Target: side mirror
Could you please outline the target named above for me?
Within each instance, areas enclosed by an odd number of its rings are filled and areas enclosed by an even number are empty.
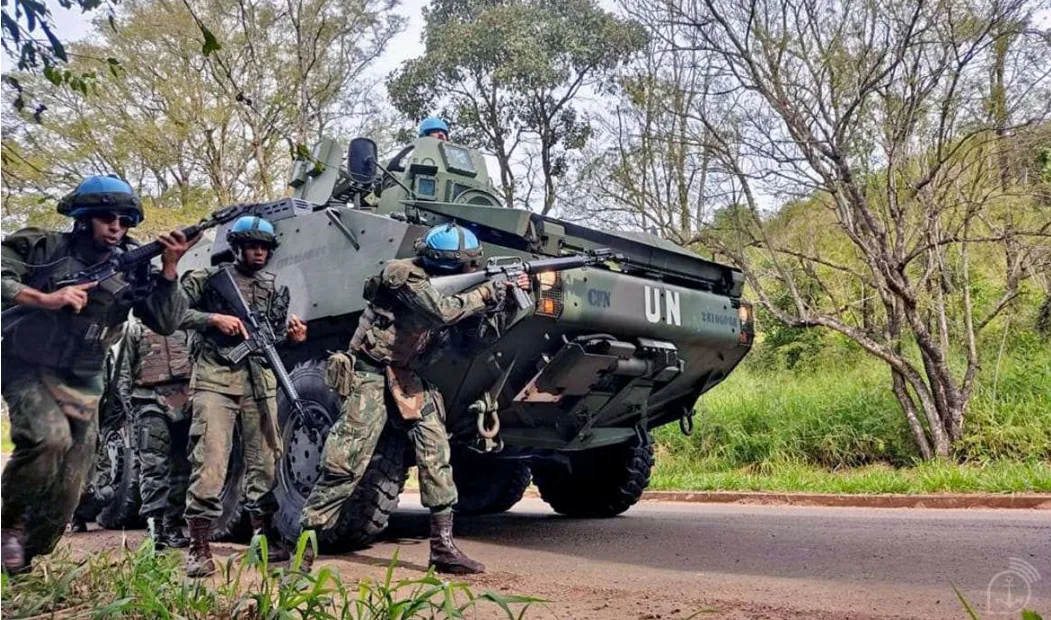
[[[377,173],[377,147],[375,142],[371,139],[359,137],[351,140],[348,149],[348,170],[352,181],[356,184],[369,185],[375,181]]]

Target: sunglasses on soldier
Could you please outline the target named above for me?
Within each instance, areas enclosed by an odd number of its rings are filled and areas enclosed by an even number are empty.
[[[131,216],[114,212],[103,212],[95,214],[91,216],[106,224],[109,224],[117,220],[123,228],[130,228],[134,226],[136,222],[135,218]]]

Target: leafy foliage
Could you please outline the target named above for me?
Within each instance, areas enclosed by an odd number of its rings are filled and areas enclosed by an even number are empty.
[[[703,3],[628,0],[625,11],[645,23],[654,44],[625,75],[616,109],[610,111],[605,142],[582,172],[581,216],[640,226],[679,243],[701,248],[742,268],[774,341],[793,364],[815,353],[823,336],[799,331],[821,327],[836,332],[892,369],[889,379],[913,439],[924,458],[949,455],[967,432],[964,420],[990,347],[979,346],[985,332],[1010,320],[1011,311],[1047,291],[1046,273],[1051,263],[1051,211],[1047,210],[1046,151],[1050,127],[1046,102],[1051,82],[1031,61],[1048,53],[1047,30],[1031,25],[1036,4],[1023,0],[962,5],[948,1],[887,6],[835,2],[800,5],[780,0],[715,0]]]
[[[590,124],[573,104],[584,88],[601,88],[615,69],[642,48],[647,36],[637,24],[606,12],[591,0],[548,2],[541,0],[492,1],[472,0],[441,0],[426,10],[425,49],[423,56],[409,61],[388,79],[388,91],[397,110],[416,120],[439,108],[453,123],[456,140],[494,153],[500,165],[502,190],[508,206],[515,205],[517,186],[514,167],[519,149],[533,148],[543,187],[542,211],[547,214],[555,205],[555,183],[567,173],[569,152],[581,149],[591,134]],[[520,200],[530,204],[529,193]]]
[[[41,72],[55,86],[67,85],[71,88],[86,94],[95,76],[92,72],[75,72],[63,67],[70,62],[71,53],[56,34],[52,16],[45,2],[38,0],[12,0],[3,2],[2,15],[2,49],[9,55],[17,59],[16,66],[19,71],[33,73]],[[113,16],[113,5],[107,0],[58,0],[58,5],[65,9],[79,8],[83,14],[90,12],[107,5],[111,25]],[[13,91],[12,105],[17,112],[21,112],[29,107],[26,90],[22,81],[13,76],[5,75],[3,80]],[[48,107],[42,103],[35,103],[32,115],[38,120]],[[106,62],[115,62],[114,58],[107,58]]]
[[[67,548],[39,563],[30,574],[11,579],[3,573],[3,615],[16,618],[43,614],[60,616],[88,612],[92,617],[197,618],[232,617],[274,618],[334,618],[350,620],[394,620],[425,617],[463,618],[469,610],[488,607],[512,620],[524,617],[531,605],[543,601],[532,597],[498,594],[487,591],[476,595],[466,583],[440,579],[432,570],[415,579],[394,579],[399,557],[396,552],[381,579],[345,584],[338,572],[324,566],[307,575],[298,571],[307,544],[316,546],[316,540],[305,534],[298,541],[293,571],[267,565],[266,538],[255,536],[246,554],[230,557],[221,567],[221,577],[212,581],[187,579],[182,571],[179,552],[157,553],[148,538],[135,552],[125,549],[115,555],[105,552],[75,562]]]
[[[805,357],[794,357],[797,341],[790,339],[774,342],[764,339],[737,370],[696,404],[696,429],[691,437],[684,437],[673,427],[657,431],[658,455],[653,484],[666,488],[809,490],[834,492],[1051,491],[1051,410],[1047,406],[1047,385],[1051,384],[1051,351],[1037,335],[1003,326],[983,344],[992,363],[979,379],[964,435],[954,448],[952,459],[917,465],[921,455],[911,440],[907,423],[901,416],[888,379],[889,370],[834,333],[794,330],[819,337]],[[1023,315],[1016,320],[1023,325],[1030,317]]]
[[[202,211],[241,200],[268,199],[283,193],[294,145],[312,142],[323,134],[350,131],[373,118],[375,104],[366,75],[372,63],[403,24],[403,19],[391,12],[392,0],[296,0],[290,3],[263,0],[244,5],[244,13],[227,3],[210,0],[177,3],[146,0],[124,3],[108,23],[97,19],[92,42],[74,45],[69,66],[49,68],[41,75],[22,72],[8,77],[35,89],[51,113],[35,122],[28,114],[5,117],[3,148],[4,229],[30,222],[53,224],[55,219],[43,212],[87,174],[119,173],[155,208],[176,211],[184,220],[193,219]],[[90,81],[77,82],[76,75],[91,75]]]

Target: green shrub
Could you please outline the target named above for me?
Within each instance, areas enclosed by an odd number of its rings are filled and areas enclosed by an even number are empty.
[[[764,341],[734,373],[697,403],[694,435],[682,437],[676,425],[668,425],[655,432],[658,448],[656,486],[690,488],[779,488],[791,491],[793,477],[799,489],[862,489],[866,492],[916,492],[920,490],[1046,490],[1051,460],[1051,348],[1038,334],[1009,331],[1009,324],[983,340],[983,363],[965,419],[963,438],[954,447],[954,463],[967,465],[963,468],[947,464],[918,468],[913,476],[893,472],[916,465],[920,459],[901,409],[891,390],[889,369],[880,361],[850,348],[837,337],[823,337],[811,360],[797,360],[790,369]],[[778,337],[792,346],[801,342],[797,335],[783,333]]]

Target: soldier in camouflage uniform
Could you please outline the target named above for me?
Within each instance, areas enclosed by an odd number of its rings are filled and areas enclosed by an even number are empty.
[[[8,405],[14,451],[2,474],[2,560],[4,569],[14,572],[25,570],[33,557],[51,552],[74,512],[92,465],[97,439],[97,411],[103,386],[103,367],[106,350],[119,338],[130,309],[157,332],[170,333],[178,327],[187,306],[177,284],[177,262],[192,244],[178,230],[158,238],[164,248],[161,273],[147,264],[128,276],[131,292],[117,296],[86,283],[50,290],[52,283],[135,246],[125,233],[143,219],[139,199],[126,183],[115,177],[89,177],[59,203],[59,213],[75,218],[73,232],[63,233],[27,228],[6,237],[2,243],[2,307],[25,306],[39,309],[6,327],[2,345],[2,394]]]
[[[127,331],[124,356],[117,385],[123,401],[131,404],[135,442],[139,463],[140,515],[145,518],[156,549],[188,547],[189,542],[180,529],[186,498],[190,469],[187,453],[190,419],[188,408],[190,365],[187,333],[180,330],[169,336],[164,336],[133,323]]]
[[[444,424],[445,412],[440,391],[425,383],[415,370],[441,330],[499,305],[505,294],[505,286],[490,283],[466,293],[444,296],[429,283],[429,275],[444,275],[476,268],[483,251],[473,232],[452,224],[433,227],[417,245],[419,258],[389,261],[380,275],[372,278],[366,286],[365,297],[369,301],[350,343],[350,354],[354,359],[352,377],[330,377],[330,385],[343,395],[340,416],[327,437],[322,458],[322,471],[301,513],[300,525],[304,530],[334,527],[342,505],[352,494],[372,456],[389,415],[403,422],[415,451],[422,503],[431,510],[430,562],[438,571],[462,574],[484,572],[484,566],[463,554],[453,543],[453,506],[458,499],[450,464],[450,448]],[[528,276],[507,284],[529,288]],[[314,557],[309,552],[303,563],[307,571]]]
[[[216,571],[208,541],[212,521],[223,513],[220,494],[226,476],[235,425],[240,424],[246,468],[246,505],[255,532],[267,534],[271,561],[288,559],[288,553],[271,527],[271,518],[276,506],[272,493],[275,482],[276,460],[281,447],[276,416],[277,380],[261,354],[251,354],[239,363],[232,362],[229,355],[248,333],[239,318],[221,313],[223,306],[209,286],[209,278],[221,269],[230,269],[245,299],[261,319],[269,321],[277,338],[299,343],[306,339],[306,325],[295,316],[288,318],[289,292],[287,287],[277,285],[274,274],[263,270],[278,245],[273,226],[262,218],[248,216],[237,219],[226,236],[237,257],[234,265],[222,265],[191,272],[184,276],[183,287],[191,308],[187,313],[184,328],[198,332],[193,352],[191,441],[190,459],[192,470],[185,514],[189,524],[191,541],[187,572],[192,577],[206,576]]]
[[[106,473],[110,471],[111,465],[106,447],[103,442],[98,441],[92,469],[89,475],[78,506],[71,519],[70,528],[74,533],[82,533],[88,531],[87,522],[95,520],[103,505],[111,501],[114,495],[114,489]],[[123,405],[116,393],[116,382],[117,376],[114,367],[120,355],[114,351],[121,351],[122,344],[109,349],[105,356],[103,372],[103,390],[100,400],[97,427],[104,427],[108,421],[123,415]]]

